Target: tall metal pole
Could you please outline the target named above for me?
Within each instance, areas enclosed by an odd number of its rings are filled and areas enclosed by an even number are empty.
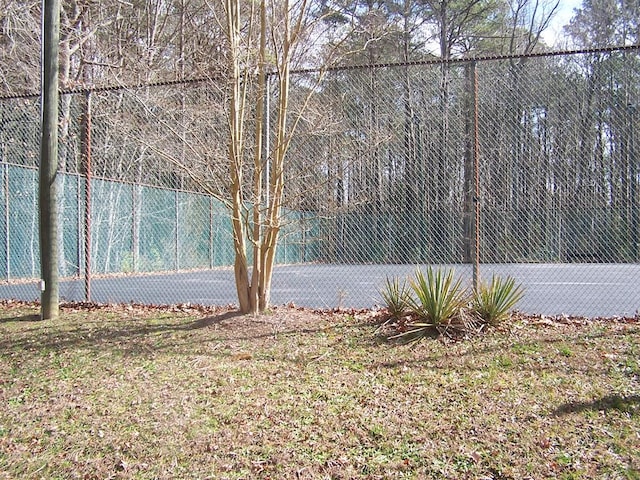
[[[640,202],[638,202],[638,184],[640,173],[635,151],[635,120],[637,109],[636,104],[628,104],[629,121],[628,156],[628,173],[630,185],[629,197],[630,197],[628,204],[631,206],[631,235],[632,257],[637,262],[640,254],[640,223],[639,216]]]
[[[4,223],[5,227],[4,231],[5,237],[5,242],[4,246],[6,254],[6,281],[11,280],[11,260],[10,249],[11,245],[10,238],[10,212],[11,205],[10,201],[9,178],[9,166],[3,158],[3,186],[5,194],[4,199],[5,214]]]
[[[91,302],[91,272],[92,268],[91,261],[91,195],[92,170],[91,145],[92,115],[91,91],[85,92],[85,109],[83,121],[83,140],[82,138],[83,159],[85,174],[85,188],[84,192],[85,196],[84,227],[84,251],[85,255],[84,262],[84,284],[85,302]]]
[[[58,253],[58,224],[57,191],[56,187],[58,159],[58,81],[59,63],[58,59],[60,20],[60,0],[43,0],[41,69],[41,139],[39,181],[39,226],[41,277],[41,319],[52,319],[57,317],[59,313]]]
[[[473,158],[474,180],[474,205],[475,209],[474,222],[474,233],[475,239],[473,253],[474,262],[473,269],[473,285],[476,292],[479,290],[480,284],[480,189],[479,158],[480,153],[479,134],[478,88],[478,78],[475,60],[471,65],[472,70],[473,90],[473,99],[472,97],[474,114],[473,123]]]

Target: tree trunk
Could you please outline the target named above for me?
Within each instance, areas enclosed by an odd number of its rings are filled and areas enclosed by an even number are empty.
[[[285,159],[296,123],[292,127],[288,127],[288,119],[291,58],[293,47],[299,39],[307,6],[306,0],[296,10],[297,19],[291,26],[289,2],[285,0],[282,9],[283,14],[281,43],[275,56],[278,79],[278,92],[277,121],[273,153],[269,152],[265,161],[270,161],[267,200],[263,199],[263,154],[262,149],[263,127],[267,114],[264,107],[266,84],[265,64],[267,57],[267,5],[265,0],[260,1],[259,23],[260,37],[258,64],[255,139],[253,155],[254,163],[250,211],[245,211],[242,176],[243,164],[243,151],[245,144],[243,127],[246,113],[248,89],[252,79],[246,69],[241,70],[241,61],[246,61],[241,50],[241,17],[240,0],[226,0],[231,79],[229,123],[231,137],[229,151],[231,178],[230,186],[235,257],[234,267],[239,304],[241,313],[255,313],[267,309],[270,301],[271,282],[276,256],[277,242],[281,225],[281,213],[285,182],[284,171]],[[247,231],[249,233],[253,256],[252,271],[249,275],[247,252]],[[254,21],[254,10],[249,13],[250,22]]]
[[[44,0],[43,36],[42,104],[42,129],[39,178],[40,242],[41,280],[41,314],[43,319],[52,319],[59,316],[58,253],[58,216],[56,183],[57,179],[58,141],[57,137],[58,125],[58,76],[59,66],[58,53],[60,18],[60,5],[58,0]]]

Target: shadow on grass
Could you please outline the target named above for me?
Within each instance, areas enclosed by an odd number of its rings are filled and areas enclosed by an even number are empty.
[[[159,323],[149,319],[99,319],[99,312],[93,320],[74,320],[66,323],[46,322],[38,322],[37,327],[22,331],[18,330],[0,339],[0,353],[20,351],[22,355],[32,351],[37,355],[43,352],[85,349],[102,351],[106,348],[115,348],[127,354],[137,354],[148,355],[154,352],[171,350],[177,353],[193,351],[189,347],[200,343],[258,341],[263,339],[305,334],[315,334],[326,331],[327,325],[293,327],[282,323],[257,320],[250,315],[244,315],[237,311],[230,311],[187,321],[179,317]],[[355,323],[347,325],[334,325],[335,329],[357,328],[363,324]],[[208,333],[190,333],[208,329],[210,327],[216,327]],[[237,322],[229,322],[237,318]]]
[[[223,322],[230,319],[241,316],[241,314],[237,311],[231,311],[219,315],[211,316],[204,317],[180,326],[173,328],[173,330],[196,330],[205,328],[222,323]]]
[[[0,318],[0,324],[18,322],[33,322],[42,320],[40,314],[26,314],[28,315],[13,316],[4,318]]]
[[[146,319],[137,320],[125,319],[117,321],[107,321],[97,320],[85,321],[72,328],[64,328],[70,324],[52,322],[38,322],[39,328],[27,331],[19,332],[5,336],[0,341],[0,353],[10,351],[31,351],[38,352],[59,351],[77,348],[102,349],[109,345],[113,346],[118,345],[123,346],[129,352],[134,351],[136,343],[158,334],[167,334],[194,331],[221,324],[226,321],[241,315],[238,311],[231,311],[213,316],[209,316],[186,322],[181,322],[179,318],[173,323],[148,323]],[[40,319],[39,315],[26,315],[26,316],[0,320],[0,322],[19,321],[31,321]],[[159,348],[165,348],[171,345],[169,341],[168,344]],[[149,347],[140,351],[149,351]]]
[[[640,395],[632,395],[624,396],[616,394],[612,394],[589,402],[570,402],[562,405],[553,412],[554,416],[561,416],[573,413],[579,413],[587,411],[609,411],[613,410],[635,415],[640,414]]]

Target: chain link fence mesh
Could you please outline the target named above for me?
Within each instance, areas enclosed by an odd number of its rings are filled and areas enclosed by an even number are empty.
[[[291,114],[302,116],[290,148],[287,165],[286,206],[273,283],[272,301],[314,307],[370,307],[380,303],[379,290],[388,276],[410,276],[416,265],[447,265],[471,281],[473,263],[479,262],[481,279],[496,274],[514,276],[527,290],[520,308],[533,313],[603,315],[633,315],[640,307],[640,174],[637,139],[640,66],[637,48],[589,53],[353,68],[295,74]],[[66,94],[61,97],[60,144],[60,190],[62,295],[65,299],[116,302],[225,304],[235,301],[231,228],[226,206],[228,175],[224,82],[202,81],[178,84]],[[39,274],[37,200],[39,109],[37,97],[0,100],[1,215],[0,228],[0,296],[36,299]]]

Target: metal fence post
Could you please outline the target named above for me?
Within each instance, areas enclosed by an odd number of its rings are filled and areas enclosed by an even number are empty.
[[[4,200],[5,208],[5,237],[6,271],[6,280],[10,282],[11,276],[10,245],[10,204],[9,181],[9,170],[10,166],[4,163],[3,168],[3,179],[5,196]]]
[[[179,237],[180,219],[179,210],[180,206],[179,197],[179,190],[176,189],[174,192],[174,210],[175,208],[174,217],[175,232],[174,235],[174,270],[177,271],[180,269],[180,263],[179,258],[180,250]]]
[[[473,118],[473,158],[474,180],[474,223],[473,227],[475,239],[474,243],[473,256],[474,261],[473,268],[473,280],[474,290],[478,291],[480,284],[480,187],[479,162],[479,116],[478,93],[478,78],[476,65],[476,61],[471,62],[471,76],[473,85],[472,92],[472,102],[474,115]]]
[[[84,193],[85,185],[82,180],[82,172],[76,174],[72,174],[72,177],[75,178],[75,196],[78,203],[78,207],[75,213],[75,230],[77,234],[75,249],[76,248],[75,256],[76,266],[74,274],[76,278],[80,279],[84,273],[84,247],[85,237],[84,226],[85,222],[84,218],[85,214],[81,201],[84,197]]]
[[[631,201],[631,241],[632,253],[631,258],[638,262],[640,251],[640,223],[639,219],[640,213],[639,211],[640,207],[638,199],[638,184],[640,172],[639,170],[635,152],[635,120],[637,108],[635,104],[628,104],[629,121],[629,131],[628,135],[629,139],[628,152],[629,157],[628,162],[630,186],[630,192],[629,196]]]
[[[133,184],[131,189],[132,195],[132,245],[132,266],[133,272],[138,272],[139,266],[138,267],[139,257],[139,232],[138,223],[139,219],[138,210],[138,200],[139,184]]]
[[[213,204],[214,200],[211,196],[209,199],[209,264],[211,270],[214,266],[214,209]]]
[[[91,302],[91,271],[92,267],[91,262],[91,131],[92,127],[91,122],[91,92],[86,90],[85,94],[84,113],[82,120],[82,141],[81,145],[82,151],[82,157],[85,173],[85,181],[84,198],[85,202],[84,221],[84,247],[85,251],[84,260],[84,291],[85,301]]]
[[[471,263],[473,272],[472,281],[474,290],[478,291],[480,280],[480,204],[479,199],[480,195],[479,176],[479,126],[477,61],[470,61],[465,67],[467,98],[465,102],[465,122],[464,183],[463,216],[463,259],[465,263]]]

